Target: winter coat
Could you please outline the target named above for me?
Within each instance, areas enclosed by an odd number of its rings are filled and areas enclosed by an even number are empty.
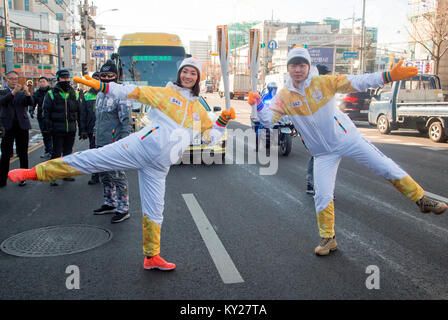
[[[37,119],[41,120],[42,118],[43,120],[43,103],[45,96],[50,89],[50,87],[45,87],[47,88],[40,88],[35,91],[33,95],[34,103],[30,109],[33,113],[36,106],[37,104]]]
[[[92,88],[84,94],[84,98],[82,99],[80,115],[81,119],[80,121],[81,127],[80,132],[83,133],[89,133],[89,134],[94,132],[96,117],[96,112],[95,107],[96,103],[97,91]]]
[[[31,129],[31,125],[30,120],[28,116],[28,106],[33,104],[33,99],[31,96],[27,96],[24,91],[20,91],[13,95],[11,89],[7,88],[8,89],[0,90],[0,121],[3,125],[6,130],[10,130],[13,126],[15,120],[17,120],[21,129],[23,130],[27,130]]]
[[[127,136],[131,133],[130,118],[131,120],[131,101],[124,99],[115,99],[100,92],[96,95],[95,112],[96,116],[95,125],[95,137],[96,145],[99,147],[115,142]]]
[[[71,88],[70,88],[69,92],[64,92],[57,83],[53,90],[49,90],[44,99],[43,106],[43,112],[44,124],[45,126],[51,134],[66,133],[76,133],[77,127],[76,129],[77,123],[80,128],[80,108],[81,110],[79,92]]]
[[[345,143],[361,136],[361,134],[349,117],[337,108],[334,97],[336,93],[346,93],[366,90],[370,88],[377,88],[384,85],[384,80],[381,73],[360,75],[342,75],[334,76],[328,75],[320,76],[310,71],[308,78],[300,84],[299,88],[295,88],[289,76],[284,87],[276,95],[269,106],[258,105],[258,116],[263,126],[269,128],[284,115],[288,115],[299,133],[304,144],[313,156],[329,153],[335,151]]]

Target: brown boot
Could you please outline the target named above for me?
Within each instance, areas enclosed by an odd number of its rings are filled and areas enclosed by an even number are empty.
[[[337,250],[337,244],[335,236],[331,238],[321,238],[321,241],[318,247],[315,248],[315,254],[318,255],[328,255],[330,252],[331,251]]]
[[[417,204],[419,208],[422,213],[427,213],[431,212],[435,214],[442,214],[448,207],[446,203],[432,199],[429,198],[425,196],[417,202]]]

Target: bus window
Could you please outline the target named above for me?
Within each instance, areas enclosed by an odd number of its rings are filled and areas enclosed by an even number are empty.
[[[169,82],[175,82],[177,78],[177,71],[180,64],[185,57],[185,51],[183,47],[179,46],[159,46],[147,44],[149,45],[130,45],[120,46],[118,52],[121,61],[123,73],[123,81],[127,83],[133,83],[137,85],[144,85],[164,87]]]

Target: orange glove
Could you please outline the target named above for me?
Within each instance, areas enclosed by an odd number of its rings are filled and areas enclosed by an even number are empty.
[[[384,82],[387,83],[394,81],[397,81],[411,78],[417,75],[418,73],[418,68],[416,67],[402,67],[402,65],[404,61],[402,59],[398,64],[393,67],[390,72],[384,72],[383,75]]]
[[[100,90],[105,87],[103,83],[100,81],[94,79],[87,75],[84,76],[85,79],[79,77],[75,77],[73,78],[74,82],[80,83],[88,86],[93,88],[98,91],[102,91]]]
[[[248,102],[250,105],[254,105],[254,104],[258,106],[259,105],[261,101],[261,97],[258,93],[254,93],[250,91],[249,93]]]
[[[229,120],[237,118],[236,117],[234,108],[230,108],[230,110],[223,110],[221,114],[216,122],[219,126],[224,127],[226,127],[228,123]]]
[[[231,119],[235,119],[235,117],[236,117],[234,108],[231,107],[230,110],[226,110],[222,111],[221,116],[222,117],[227,120],[227,121]]]

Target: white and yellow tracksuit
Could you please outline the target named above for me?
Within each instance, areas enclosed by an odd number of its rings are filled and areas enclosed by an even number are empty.
[[[220,116],[216,122],[212,122],[204,108],[190,90],[181,88],[171,83],[164,88],[156,87],[137,87],[133,85],[121,85],[114,83],[109,83],[105,93],[113,98],[120,99],[136,99],[140,102],[151,106],[151,125],[116,142],[97,149],[91,149],[42,163],[36,166],[36,170],[39,181],[50,181],[69,176],[116,170],[138,169],[141,200],[143,215],[143,251],[145,256],[153,256],[160,253],[160,229],[163,219],[165,184],[166,177],[172,164],[176,163],[185,150],[196,136],[201,135],[207,143],[213,144],[217,142],[224,132],[227,121]]]
[[[315,205],[320,237],[325,238],[334,237],[334,208],[333,195],[338,166],[342,157],[350,157],[387,179],[402,193],[411,200],[416,202],[424,195],[424,191],[407,173],[364,138],[350,119],[335,106],[334,97],[337,92],[346,93],[380,87],[384,84],[382,73],[355,76],[349,75],[329,76],[331,75],[317,76],[315,72],[310,72],[308,78],[300,84],[298,89],[293,86],[292,80],[288,79],[284,88],[278,92],[268,107],[258,105],[258,116],[264,127],[270,127],[284,115],[289,115],[305,146],[315,158],[314,170]]]

